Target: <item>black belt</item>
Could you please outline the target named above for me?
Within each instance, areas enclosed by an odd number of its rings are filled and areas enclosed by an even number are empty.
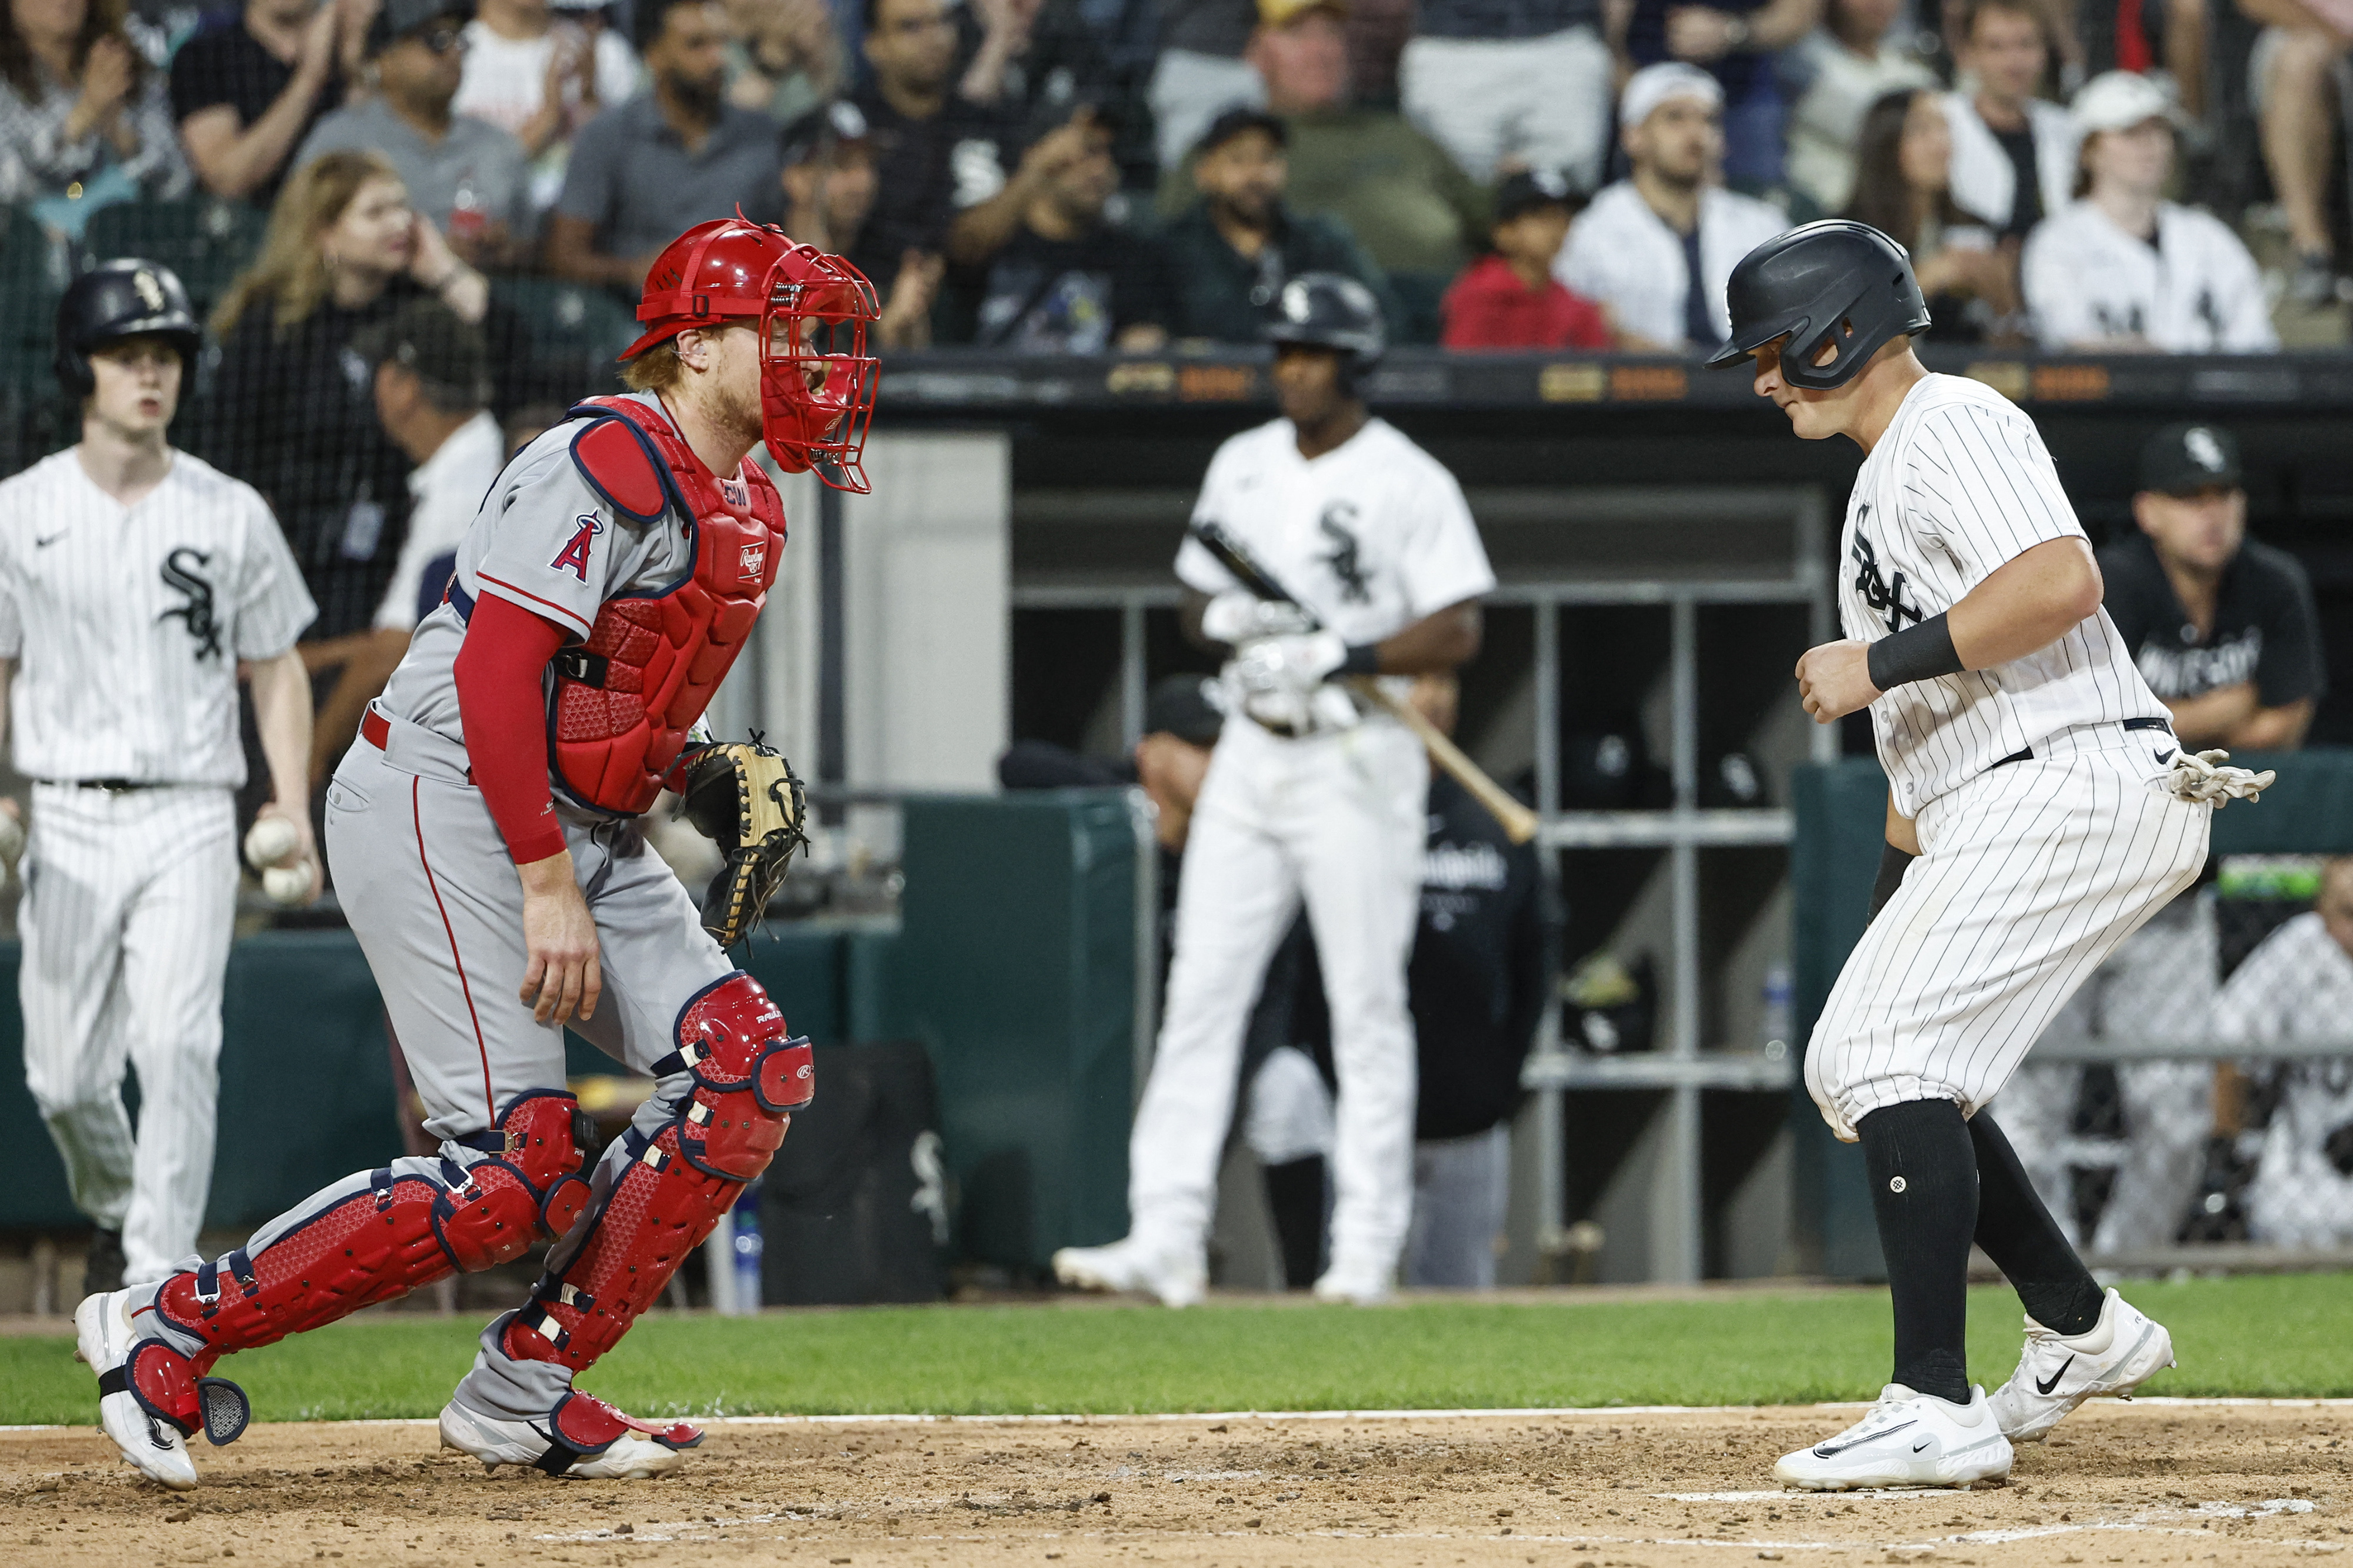
[[[2170,733],[2169,719],[2145,717],[2120,721],[2120,727],[2126,731],[2163,731]],[[2031,746],[1997,760],[1989,766],[1989,770],[2017,763],[2032,760],[2035,754]]]
[[[104,779],[42,780],[37,782],[56,787],[101,790],[111,794],[124,793],[171,786],[160,781],[142,781],[120,778]]]

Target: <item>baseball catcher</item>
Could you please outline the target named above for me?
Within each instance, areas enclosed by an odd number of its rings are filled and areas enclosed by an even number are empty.
[[[723,949],[754,921],[800,836],[798,781],[765,746],[710,745],[696,738],[704,708],[746,641],[776,575],[786,531],[778,492],[748,454],[763,439],[781,467],[862,492],[861,451],[875,392],[874,290],[848,263],[740,218],[700,224],[664,250],[647,279],[620,395],[590,399],[519,454],[491,488],[462,543],[447,600],[427,619],[330,785],[327,849],[345,910],[371,964],[441,1152],[347,1177],[263,1226],[246,1245],[139,1289],[88,1297],[76,1313],[80,1354],[99,1374],[102,1423],[132,1465],[175,1489],[196,1484],[185,1437],[234,1438],[248,1413],[241,1392],[208,1373],[222,1356],[319,1326],[449,1275],[510,1261],[542,1237],[556,1241],[530,1300],[495,1319],[438,1423],[442,1442],[483,1460],[583,1478],[647,1478],[675,1468],[698,1429],[637,1420],[575,1388],[766,1164],[814,1085],[809,1047]],[[656,1083],[630,1128],[591,1162],[587,1121],[565,1089],[565,1026]],[[729,857],[702,910],[646,844],[637,819],[670,786]]]

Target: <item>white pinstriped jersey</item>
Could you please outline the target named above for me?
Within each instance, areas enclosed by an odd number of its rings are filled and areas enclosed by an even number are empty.
[[[247,776],[238,723],[237,663],[285,654],[317,613],[275,519],[258,491],[188,454],[176,452],[164,481],[128,510],[99,488],[69,447],[0,483],[0,657],[18,661],[8,705],[13,760],[19,772],[40,780],[127,779],[147,783],[239,786]]]
[[[1949,609],[1996,569],[2038,543],[2084,535],[2032,420],[1997,393],[1968,378],[1931,374],[1913,388],[1856,477],[1841,540],[1841,618],[1847,637],[1872,642]],[[1901,814],[1915,817],[1924,804],[2038,741],[2078,726],[2168,715],[2134,666],[2128,647],[2104,609],[2046,647],[1998,667],[1902,685],[1870,706],[1877,748]]]

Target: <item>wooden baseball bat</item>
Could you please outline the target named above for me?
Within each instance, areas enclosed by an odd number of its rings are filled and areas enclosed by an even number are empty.
[[[1391,696],[1375,677],[1353,677],[1345,683],[1361,697],[1392,715],[1419,739],[1436,763],[1465,789],[1503,827],[1511,842],[1523,845],[1535,837],[1540,826],[1536,815],[1502,787],[1441,731],[1409,702]],[[1244,588],[1261,599],[1298,604],[1219,523],[1205,520],[1189,524],[1188,531]]]

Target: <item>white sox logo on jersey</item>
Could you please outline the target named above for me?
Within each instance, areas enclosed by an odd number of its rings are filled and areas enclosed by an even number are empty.
[[[210,554],[184,545],[169,552],[160,572],[166,584],[185,596],[182,605],[161,612],[157,619],[181,618],[196,646],[197,659],[218,658],[221,648],[215,614],[215,590],[206,579],[198,574],[198,569],[209,564]]]
[[[1870,511],[1869,503],[1859,506],[1852,555],[1858,567],[1854,586],[1869,607],[1883,617],[1891,635],[1904,629],[1907,619],[1915,626],[1926,618],[1921,609],[1905,600],[1905,576],[1897,571],[1891,584],[1883,576],[1873,546],[1861,529]]]
[[[1357,510],[1354,504],[1344,500],[1329,503],[1319,519],[1318,528],[1335,542],[1332,553],[1324,559],[1341,586],[1343,601],[1359,604],[1370,603],[1369,591],[1360,562],[1360,541],[1351,525],[1357,521]]]

